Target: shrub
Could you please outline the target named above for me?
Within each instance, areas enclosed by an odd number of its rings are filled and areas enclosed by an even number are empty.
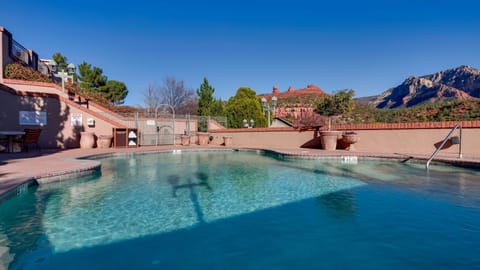
[[[37,71],[36,71],[30,67],[25,66],[19,63],[12,63],[14,64],[10,64],[6,65],[4,73],[4,77],[10,79],[14,79],[30,81],[43,82],[51,82],[51,81],[50,77]]]

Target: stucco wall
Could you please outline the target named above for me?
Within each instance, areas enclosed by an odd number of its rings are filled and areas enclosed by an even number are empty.
[[[241,147],[247,147],[260,148],[264,147],[285,148],[295,148],[300,147],[306,143],[315,139],[313,131],[298,132],[290,128],[285,128],[271,129],[267,132],[266,129],[228,129],[224,131],[220,130],[216,130],[211,132],[213,139],[211,143],[219,145],[223,143],[223,136],[232,136],[232,146]],[[320,146],[318,141],[318,148]]]
[[[450,131],[450,129],[408,129],[406,130],[360,130],[356,132],[360,135],[360,140],[356,145],[357,151],[388,153],[402,153],[423,154],[428,155],[434,152],[436,148],[435,144],[441,142]],[[477,138],[480,138],[480,129],[462,129],[462,151],[465,155],[474,156],[480,156],[480,143]],[[459,145],[454,145],[440,151],[443,154],[458,154],[459,149]],[[458,130],[455,135],[459,134]]]
[[[360,140],[355,145],[357,151],[361,152],[382,153],[394,153],[405,154],[430,155],[435,149],[435,143],[441,142],[449,132],[451,128],[432,128],[428,129],[422,128],[399,128],[395,129],[382,129],[354,130],[358,133]],[[232,147],[279,148],[296,148],[300,147],[321,149],[320,139],[314,131],[301,131],[285,128],[277,129],[245,129],[218,131],[211,132],[213,139],[212,144],[223,144],[223,136],[232,136]],[[462,151],[465,156],[473,156],[480,157],[480,127],[476,128],[462,128]],[[441,154],[457,156],[459,149],[459,145],[453,145],[448,148],[441,150]],[[458,135],[459,131],[457,130],[454,135]]]
[[[22,81],[23,80],[8,79],[4,78],[4,84],[18,91],[32,92],[43,93],[48,93],[60,95],[62,90],[61,91],[61,86],[53,83],[38,82]]]
[[[82,109],[74,104],[68,105],[55,95],[34,95],[28,94],[20,95],[4,91],[0,91],[0,98],[1,102],[0,113],[0,130],[22,130],[26,128],[42,128],[42,131],[39,142],[40,147],[45,148],[70,148],[79,146],[80,132],[85,131],[94,132],[95,135],[112,134],[112,124]],[[47,120],[47,124],[43,126],[35,125],[20,125],[19,120],[19,111],[41,111],[46,112]],[[82,115],[82,126],[78,127],[72,125],[72,115]],[[87,126],[87,118],[95,118],[95,126],[91,127]]]

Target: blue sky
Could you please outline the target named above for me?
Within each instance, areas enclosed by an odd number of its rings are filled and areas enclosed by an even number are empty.
[[[3,1],[0,10],[0,24],[12,33],[15,40],[38,53],[41,58],[50,58],[53,53],[60,52],[77,65],[83,61],[102,68],[109,79],[125,82],[129,90],[126,105],[145,105],[142,94],[149,83],[161,85],[165,76],[172,76],[196,90],[206,76],[216,90],[214,95],[225,100],[234,95],[239,86],[249,86],[259,94],[271,92],[275,84],[284,92],[290,85],[297,89],[313,83],[327,92],[348,88],[354,89],[357,97],[378,94],[400,83],[410,75],[423,75],[462,65],[480,67],[480,2],[471,0],[441,1],[406,0],[398,1],[250,1],[103,1],[99,0],[69,1],[50,1],[23,0],[19,1]]]

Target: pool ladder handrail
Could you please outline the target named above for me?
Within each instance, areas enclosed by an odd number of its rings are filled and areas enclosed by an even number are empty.
[[[429,165],[430,163],[433,159],[443,147],[447,141],[451,138],[454,132],[458,127],[459,129],[459,158],[462,158],[462,129],[461,125],[457,124],[452,128],[448,134],[427,161],[426,168],[428,171]]]

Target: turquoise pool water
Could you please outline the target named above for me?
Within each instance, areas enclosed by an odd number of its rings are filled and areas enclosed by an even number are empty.
[[[150,154],[102,159],[102,174],[33,188],[0,205],[0,268],[15,269],[322,269],[479,269],[480,263],[480,172],[452,167],[432,166],[428,173],[422,164],[402,164],[393,162],[297,160],[283,160],[276,155],[259,152],[215,151]]]

